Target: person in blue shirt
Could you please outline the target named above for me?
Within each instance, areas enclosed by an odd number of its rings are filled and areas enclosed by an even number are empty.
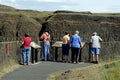
[[[80,48],[82,41],[81,43],[81,39],[79,35],[79,31],[75,31],[75,34],[71,36],[73,37],[70,38],[71,47],[72,55],[71,54],[71,59],[72,63],[78,63],[78,56]]]

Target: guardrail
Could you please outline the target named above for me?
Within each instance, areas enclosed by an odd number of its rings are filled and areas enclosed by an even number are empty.
[[[10,42],[0,42],[0,66],[1,66],[5,64],[10,64],[8,63],[12,60],[16,62],[17,63],[21,62],[21,50],[20,45],[21,47],[21,42],[19,41],[14,41]],[[101,45],[100,60],[103,61],[114,60],[119,58],[120,56],[120,43],[119,41],[116,41],[112,42],[102,42]],[[81,61],[85,61],[85,62],[90,60],[89,47],[89,43],[85,43],[84,47],[81,49]],[[51,47],[50,50],[50,58],[52,61],[56,60],[56,47],[52,47],[51,45]],[[58,48],[57,53],[57,58],[58,60],[62,60],[62,49],[60,48]],[[40,61],[42,57],[41,50],[41,48],[38,52],[37,50],[38,55],[37,57],[39,61]],[[35,43],[37,43],[37,44],[41,45],[41,42],[39,41]],[[51,44],[52,46],[54,43],[54,42],[51,42]],[[71,48],[70,50],[70,57],[71,55]]]

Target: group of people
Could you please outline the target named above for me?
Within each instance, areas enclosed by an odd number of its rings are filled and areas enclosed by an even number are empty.
[[[67,31],[65,34],[62,39],[62,61],[64,62],[68,62],[69,52],[70,47],[71,49],[71,62],[73,63],[77,63],[79,62],[79,58],[80,48],[84,47],[83,46],[81,39],[79,35],[79,31],[77,29],[74,34],[70,37],[70,35]],[[100,47],[100,41],[102,41],[102,38],[101,40],[100,35],[99,37],[95,31],[91,37],[90,41],[92,45],[91,46],[90,52],[92,56],[91,61],[93,63],[98,63],[99,59]],[[25,33],[25,36],[22,41],[23,46],[22,49],[22,54],[23,64],[25,65],[29,65],[30,63],[30,58],[31,48],[30,44],[32,41],[32,39],[30,38],[28,33]],[[40,37],[40,38],[42,41],[42,60],[47,61],[49,60],[50,48],[50,34],[48,32],[44,32]]]
[[[22,40],[22,44],[21,49],[22,47],[22,61],[23,65],[30,65],[31,53],[31,44],[32,40],[29,35],[29,33],[25,33],[24,38]],[[47,61],[49,59],[49,55],[50,41],[50,34],[48,32],[44,32],[40,38],[42,41],[42,58],[45,60],[43,61]]]
[[[62,46],[62,50],[63,60],[64,62],[68,62],[69,50],[70,46],[71,48],[71,53],[72,51],[71,58],[71,62],[74,63],[78,63],[78,59],[80,48],[81,46],[82,48],[82,43],[81,39],[79,35],[79,31],[75,31],[75,34],[70,37],[68,32],[66,32],[66,34],[63,38],[62,43],[63,41]]]
[[[64,62],[68,61],[66,62],[68,62],[69,51],[69,47],[71,47],[71,53],[72,51],[71,58],[71,62],[74,63],[78,63],[79,61],[80,56],[81,58],[80,53],[80,47],[81,49],[84,45],[82,43],[81,39],[79,35],[79,31],[75,31],[75,34],[70,37],[69,35],[71,35],[67,32],[65,33],[65,37],[64,35],[63,38],[62,43],[63,41],[62,46],[63,63]],[[100,45],[100,41],[102,41],[101,37],[96,34],[98,33],[94,32],[90,39],[91,46],[90,47],[91,61],[91,63],[95,63],[98,64],[100,51],[101,46]]]

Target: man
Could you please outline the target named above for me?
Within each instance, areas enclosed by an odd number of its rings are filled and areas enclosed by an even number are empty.
[[[91,47],[92,45],[91,49],[92,59],[92,63],[94,63],[98,64],[100,51],[101,46],[100,45],[100,41],[102,41],[102,39],[98,36],[96,32],[94,32],[92,37],[91,35],[91,44],[92,42]]]
[[[78,63],[78,56],[81,44],[81,39],[79,35],[78,36],[79,32],[80,31],[75,31],[75,32],[74,36],[73,34],[70,40],[72,53],[71,58],[72,63]]]
[[[49,54],[50,42],[49,43],[50,39],[50,34],[48,32],[44,32],[40,38],[42,39],[42,53],[44,61],[48,61],[49,59]]]
[[[62,43],[62,58],[63,62],[68,62],[69,50],[69,43],[70,37],[68,32],[65,32],[65,35],[63,36]]]

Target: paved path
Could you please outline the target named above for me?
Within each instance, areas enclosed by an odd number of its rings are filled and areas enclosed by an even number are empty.
[[[91,65],[90,63],[83,63],[75,64],[67,63],[53,62],[43,62],[41,63],[27,66],[23,66],[19,68],[14,71],[7,74],[0,79],[1,80],[46,80],[47,76],[52,73],[55,72],[62,70],[74,68],[83,67]]]

